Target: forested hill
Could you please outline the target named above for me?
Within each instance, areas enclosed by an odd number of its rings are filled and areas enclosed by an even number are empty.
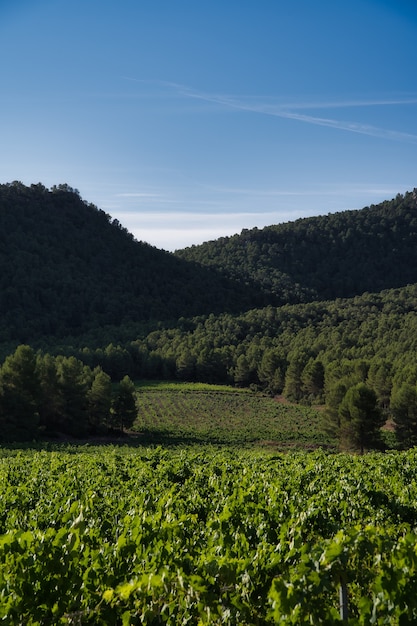
[[[201,267],[144,243],[135,241],[132,235],[115,220],[111,220],[107,214],[82,200],[77,191],[64,184],[49,190],[40,184],[28,187],[18,182],[0,185],[0,313],[1,317],[0,342],[31,342],[41,336],[63,337],[110,325],[151,320],[176,320],[182,316],[230,311],[242,311],[264,302],[256,289],[245,288],[222,276],[214,269]]]
[[[355,296],[367,292],[377,292],[389,288],[395,288],[417,282],[417,189],[388,201],[355,211],[347,211],[325,216],[300,219],[294,222],[271,226],[261,229],[245,230],[239,235],[220,239],[177,251],[176,257],[219,269],[231,277],[255,281],[268,293],[276,297],[283,303],[293,303],[311,300],[321,300]]]
[[[42,337],[61,338],[79,335],[113,326],[128,328],[130,324],[166,322],[175,323],[180,318],[223,313],[238,313],[265,306],[347,297],[417,283],[417,190],[375,206],[258,229],[247,230],[233,237],[220,239],[172,254],[135,240],[129,232],[103,211],[83,200],[77,191],[64,184],[48,189],[41,184],[28,186],[15,182],[0,186],[0,343],[32,343]]]

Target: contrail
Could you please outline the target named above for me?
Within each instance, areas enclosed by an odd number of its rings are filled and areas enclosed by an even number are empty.
[[[417,138],[416,134],[387,129],[366,124],[304,114],[296,111],[300,109],[347,108],[359,107],[405,105],[417,104],[417,97],[400,98],[359,100],[332,102],[317,102],[282,104],[272,104],[268,102],[257,103],[233,96],[210,94],[198,91],[185,85],[173,82],[160,80],[144,80],[127,77],[123,78],[136,82],[157,84],[174,90],[179,94],[185,97],[221,105],[228,108],[303,122],[308,124],[321,126],[394,141],[399,141],[411,143],[417,143]]]
[[[322,118],[294,113],[281,111],[269,114],[285,118],[304,122],[312,124],[334,128],[339,130],[343,130],[365,135],[398,141],[404,141],[413,143],[417,141],[417,135],[382,128],[355,122],[347,122],[326,118]]]
[[[299,121],[310,124],[328,127],[332,128],[385,139],[415,143],[417,142],[417,135],[394,130],[386,129],[370,125],[319,117],[299,113],[289,110],[285,105],[273,106],[269,104],[252,104],[229,97],[208,95],[188,90],[181,92],[186,96],[211,102],[221,104],[228,107],[261,114]],[[411,104],[415,102],[409,100],[405,101],[376,101],[367,104],[367,106],[376,105],[399,104]],[[358,104],[341,104],[338,106],[366,106],[364,102]],[[330,109],[330,104],[325,106]]]

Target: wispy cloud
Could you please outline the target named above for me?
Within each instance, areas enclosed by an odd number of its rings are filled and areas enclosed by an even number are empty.
[[[400,190],[410,188],[404,181],[390,184],[337,183],[333,181],[307,188],[267,189],[248,186],[197,185],[188,188],[148,189],[124,192],[117,191],[112,197],[117,201],[113,206],[103,207],[115,217],[139,240],[146,241],[160,248],[172,250],[239,233],[244,228],[262,227],[294,220],[299,218],[347,209],[360,209],[368,203],[392,197]],[[254,207],[263,207],[259,211]],[[205,199],[199,198],[202,193]]]
[[[226,100],[239,101],[248,104],[251,106],[256,105],[266,112],[271,108],[273,113],[276,107],[288,110],[301,109],[328,109],[351,108],[362,108],[379,106],[385,106],[412,105],[417,104],[417,96],[413,96],[398,98],[362,99],[352,100],[313,100],[293,101],[289,102],[277,97],[264,97],[260,99],[259,97],[237,97],[223,96]]]
[[[154,193],[148,192],[128,192],[124,193],[120,193],[116,194],[116,197],[129,198],[136,198],[154,199],[159,199],[164,196],[161,194]]]
[[[412,143],[417,143],[417,134],[379,127],[354,121],[341,120],[298,112],[302,110],[311,110],[390,106],[411,105],[417,104],[417,96],[349,100],[335,101],[317,101],[311,100],[299,102],[286,102],[266,97],[261,99],[241,96],[234,96],[208,93],[196,90],[190,87],[173,82],[163,81],[152,81],[153,83],[170,89],[183,97],[207,102],[219,105],[226,108],[244,111],[292,120],[308,124],[326,127],[388,140]],[[137,82],[149,82],[138,79]],[[137,80],[132,78],[124,77],[130,80]]]
[[[201,213],[179,212],[171,213],[162,211],[154,212],[155,211],[133,213],[129,211],[119,211],[116,216],[138,240],[145,241],[157,246],[166,250],[173,250],[238,233],[244,228],[262,227],[277,221],[277,212],[236,212],[222,213],[220,221],[213,218],[213,213]],[[286,221],[291,219],[291,214],[279,216]]]
[[[333,184],[329,182],[322,186],[315,188],[310,187],[303,189],[266,189],[258,188],[206,186],[209,190],[221,194],[239,196],[262,198],[294,198],[335,196],[340,197],[344,195],[358,194],[362,195],[384,195],[397,194],[399,189],[404,189],[408,188],[406,184],[401,184],[386,186],[370,185],[340,184]]]
[[[195,92],[188,91],[184,94],[190,97],[213,102],[229,107],[241,110],[298,121],[314,125],[329,127],[337,130],[341,130],[396,141],[403,141],[417,143],[417,135],[412,133],[407,133],[395,130],[387,129],[371,125],[304,114],[290,110],[287,106],[281,105],[273,105],[270,103],[253,103],[232,98],[224,97],[209,96]],[[347,102],[331,105],[330,103],[309,105],[312,108],[332,108],[370,106],[385,106],[395,103],[392,101],[371,101],[366,103],[362,102]],[[395,104],[407,104],[414,103],[414,101],[407,100],[405,101],[396,101]],[[307,104],[298,104],[298,107],[292,108],[308,108]]]
[[[340,130],[348,131],[360,134],[397,141],[405,141],[415,143],[417,142],[417,135],[410,133],[406,133],[399,131],[382,128],[360,123],[337,120],[306,115],[285,111],[270,113],[270,114],[311,124],[328,127]]]

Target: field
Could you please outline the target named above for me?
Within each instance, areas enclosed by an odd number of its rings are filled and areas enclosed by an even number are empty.
[[[138,419],[134,427],[148,441],[164,443],[193,443],[232,444],[245,445],[254,442],[273,445],[284,448],[289,446],[293,447],[324,446],[331,445],[332,441],[323,431],[322,414],[310,407],[283,404],[273,398],[245,389],[240,390],[232,387],[184,383],[144,383],[138,387]]]
[[[0,448],[0,622],[9,625],[176,625],[256,626],[272,624],[417,624],[417,451],[358,455],[336,454],[323,430],[322,412],[311,407],[293,406],[254,392],[219,386],[146,382],[138,385],[138,419],[128,441],[135,446],[40,444],[26,449]]]
[[[339,601],[340,589],[348,593],[349,624],[417,624],[417,508],[416,451],[358,456],[328,454],[323,451],[276,453],[205,446],[177,448],[86,447],[33,451],[0,451],[0,619],[6,624],[196,625],[341,624]]]

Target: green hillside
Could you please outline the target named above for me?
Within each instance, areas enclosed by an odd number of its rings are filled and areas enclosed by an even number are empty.
[[[213,382],[230,382],[245,386],[251,383],[268,385],[282,392],[290,365],[298,364],[298,379],[311,360],[320,361],[325,369],[347,361],[388,362],[393,372],[416,367],[417,343],[417,284],[399,289],[393,289],[374,294],[367,293],[354,298],[256,309],[237,315],[226,314],[194,318],[176,328],[155,330],[143,339],[133,342],[130,347],[131,354],[140,353],[142,367],[147,368],[146,354],[152,354],[154,368],[156,359],[160,358],[166,372],[175,377]]]
[[[323,216],[307,218],[284,224],[274,225],[261,229],[244,230],[241,234],[212,241],[175,252],[177,257],[219,269],[230,277],[257,283],[272,297],[277,298],[282,304],[313,300],[326,300],[341,297],[351,297],[366,292],[376,292],[417,282],[417,189],[404,195],[398,194],[395,199],[357,211],[347,211]]]
[[[265,301],[256,290],[244,290],[236,282],[222,276],[217,272],[180,259],[144,243],[135,241],[132,235],[115,220],[111,220],[107,214],[82,200],[76,191],[64,185],[49,190],[40,184],[27,187],[19,183],[0,185],[0,314],[1,318],[0,341],[32,342],[42,336],[61,337],[69,334],[73,335],[110,325],[117,326],[148,321],[175,320],[183,316],[228,310],[241,311]]]
[[[81,198],[77,191],[63,184],[49,190],[40,184],[28,187],[17,182],[0,186],[0,343],[33,342],[47,336],[49,344],[68,336],[75,338],[87,333],[97,336],[96,345],[114,340],[108,328],[120,329],[119,336],[143,331],[143,323],[150,323],[154,328],[161,322],[175,325],[180,318],[229,312],[239,313],[264,306],[348,297],[417,282],[417,204],[415,192],[399,195],[393,200],[358,211],[350,211],[247,231],[233,237],[221,239],[171,254],[137,240],[116,220]]]

